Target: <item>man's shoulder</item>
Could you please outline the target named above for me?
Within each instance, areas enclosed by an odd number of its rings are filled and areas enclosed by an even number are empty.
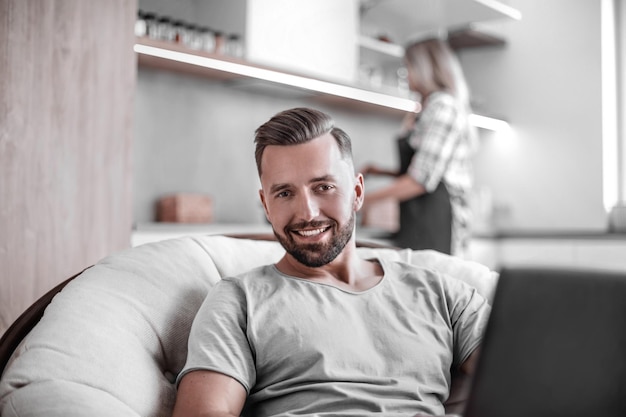
[[[437,272],[434,270],[424,265],[417,263],[413,263],[404,259],[394,259],[378,258],[378,260],[384,268],[390,269],[389,268],[399,271],[412,271],[416,273],[424,272],[422,273]]]
[[[266,264],[258,266],[252,268],[232,275],[226,276],[222,279],[236,280],[240,280],[251,279],[251,277],[255,277],[267,275],[274,273],[272,272],[275,268],[275,264]]]
[[[221,281],[248,291],[253,291],[261,287],[276,286],[281,280],[281,275],[275,264],[265,264],[236,274],[223,276]]]
[[[227,275],[223,276],[220,282],[228,283],[237,286],[247,286],[256,282],[264,281],[265,279],[275,277],[276,273],[276,269],[274,264],[267,264],[254,267],[248,270],[234,274]]]
[[[416,264],[401,260],[380,260],[381,263],[386,274],[389,274],[392,278],[396,278],[416,280],[436,280],[441,279],[442,274],[438,271],[430,267],[424,265]]]
[[[388,261],[382,261],[386,273],[389,273],[390,277],[413,286],[418,285],[441,288],[456,287],[460,285],[466,285],[463,281],[454,276],[452,276],[430,266],[419,264],[414,264],[404,261],[398,260]]]

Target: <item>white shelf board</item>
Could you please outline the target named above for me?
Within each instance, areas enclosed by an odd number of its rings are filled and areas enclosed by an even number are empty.
[[[179,45],[147,39],[139,38],[135,46],[135,52],[140,55],[139,64],[146,65],[176,71],[187,71],[196,72],[198,68],[206,71],[199,73],[207,78],[228,79],[256,79],[316,92],[328,96],[335,96],[352,101],[363,102],[402,111],[414,111],[419,108],[419,104],[412,100],[383,93],[364,89],[359,87],[339,84],[256,65],[243,61],[217,55],[188,50]],[[483,116],[473,115],[472,121],[477,127],[492,130],[508,129],[508,122]]]
[[[388,42],[384,42],[365,35],[359,35],[359,46],[363,48],[396,58],[402,58],[404,55],[404,48],[400,45]]]

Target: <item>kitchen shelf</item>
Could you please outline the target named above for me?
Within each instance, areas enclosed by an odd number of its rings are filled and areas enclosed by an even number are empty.
[[[175,43],[156,40],[144,37],[136,39],[135,49],[139,66],[195,75],[218,81],[235,82],[258,81],[267,87],[276,86],[281,89],[289,88],[300,92],[317,101],[359,111],[370,111],[386,114],[401,115],[408,111],[416,111],[419,107],[419,103],[409,99],[382,92],[368,90],[358,86],[354,86],[327,81],[252,63],[225,55],[194,50]],[[496,130],[508,127],[505,121],[472,114],[474,123],[477,127]]]
[[[400,59],[404,57],[404,48],[400,45],[394,43],[383,41],[370,37],[363,35],[359,36],[359,47],[372,51],[377,52],[381,54]]]
[[[270,89],[272,85],[277,85],[284,90],[285,86],[304,92],[313,99],[358,110],[368,110],[398,114],[418,109],[420,104],[410,99],[396,96],[388,93],[370,90],[354,85],[350,85],[324,80],[253,63],[221,54],[209,53],[188,48],[179,44],[142,37],[136,39],[135,51],[138,55],[138,66],[149,67],[196,75],[215,80],[236,82],[256,79]]]
[[[457,50],[481,47],[498,47],[506,45],[506,40],[496,34],[490,33],[482,29],[476,25],[470,25],[470,26],[452,31],[448,32],[448,42],[452,49]]]
[[[506,40],[498,35],[484,31],[476,25],[470,25],[466,27],[449,31],[447,35],[448,42],[452,49],[457,50],[479,47],[487,47],[502,46],[506,44]],[[402,59],[404,56],[404,46],[388,41],[383,41],[369,36],[359,35],[359,47],[363,49],[378,53],[396,59]]]

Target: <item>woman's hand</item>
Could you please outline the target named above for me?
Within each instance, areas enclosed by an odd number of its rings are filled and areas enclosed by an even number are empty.
[[[401,124],[400,133],[401,136],[405,136],[411,132],[414,129],[418,114],[419,113],[413,112],[407,112],[404,117]]]
[[[395,171],[390,170],[381,168],[373,164],[367,164],[361,168],[359,172],[361,172],[364,176],[371,175],[377,175],[396,176],[399,174]]]

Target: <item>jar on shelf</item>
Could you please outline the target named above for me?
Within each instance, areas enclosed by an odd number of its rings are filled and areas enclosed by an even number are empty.
[[[146,13],[141,10],[138,10],[134,28],[135,36],[139,37],[143,37],[147,35],[147,25],[145,17]]]
[[[231,56],[241,58],[243,55],[243,44],[241,38],[238,34],[232,34],[228,36],[226,41],[225,50],[226,53]]]
[[[161,40],[168,41],[175,41],[175,32],[173,27],[171,18],[166,16],[162,16],[157,19],[157,38]]]
[[[186,24],[186,30],[187,36],[186,45],[190,48],[196,50],[201,50],[203,45],[202,35],[198,26],[194,24]]]
[[[202,47],[198,48],[211,53],[215,52],[215,48],[216,44],[215,34],[210,28],[206,27],[200,27],[197,31],[201,46]]]
[[[215,45],[214,52],[218,54],[222,54],[225,52],[225,48],[227,40],[226,37],[224,33],[220,31],[216,31],[214,32],[215,40]]]
[[[370,65],[364,64],[359,67],[359,80],[360,84],[370,88],[378,89],[382,87],[383,78],[383,74],[381,69],[377,67]]]
[[[403,97],[408,97],[410,93],[408,78],[408,69],[404,66],[398,68],[396,72],[397,84],[397,89],[399,94]]]
[[[186,35],[186,31],[185,24],[183,21],[179,20],[173,20],[171,23],[173,41],[177,43],[185,44],[184,43],[186,42],[184,42]]]
[[[157,17],[155,13],[147,12],[143,14],[143,19],[145,22],[146,33],[145,35],[151,38],[158,39],[158,30]]]

